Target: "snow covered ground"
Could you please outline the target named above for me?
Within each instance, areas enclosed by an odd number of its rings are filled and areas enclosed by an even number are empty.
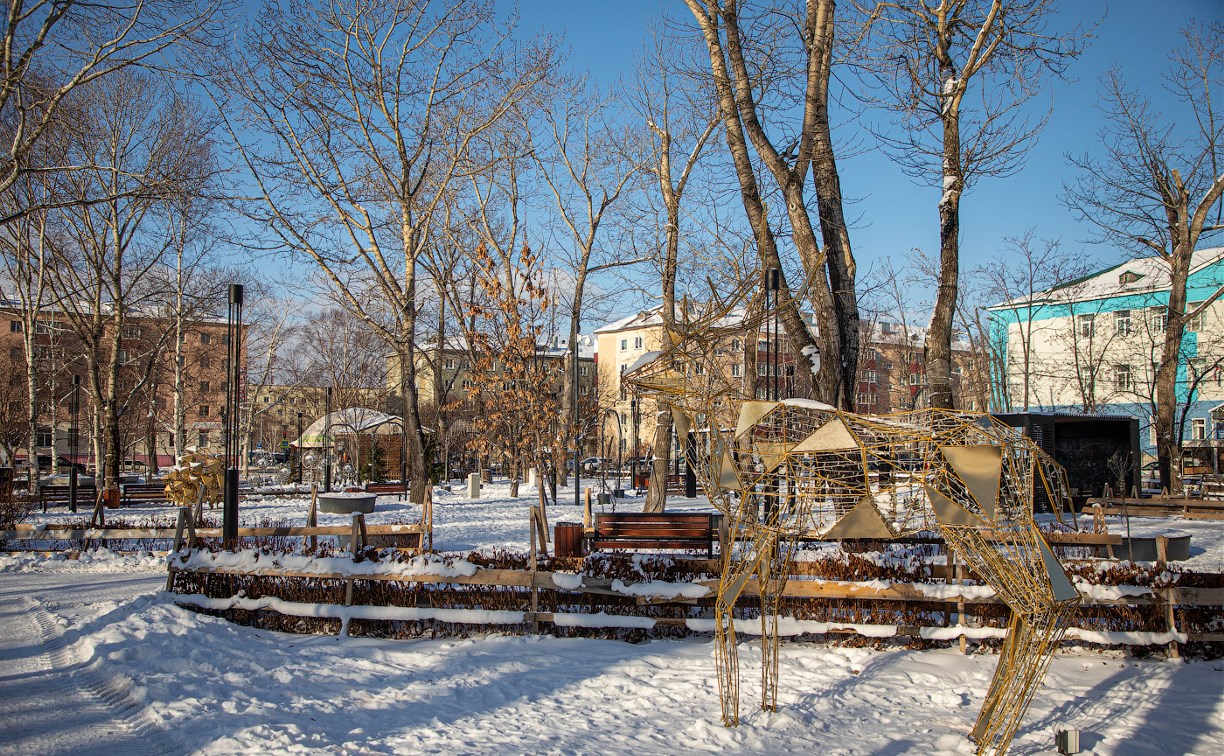
[[[706,638],[633,644],[603,640],[484,636],[461,639],[396,641],[279,634],[230,624],[177,607],[162,591],[165,579],[161,559],[94,552],[74,561],[29,556],[0,556],[0,753],[661,753],[716,752],[870,754],[972,754],[968,733],[998,659],[990,654],[963,656],[955,651],[878,651],[783,643],[778,713],[757,710],[759,648],[749,638],[741,647],[743,724],[730,730],[720,725],[711,644]],[[1125,658],[1118,654],[1077,650],[1057,656],[1013,746],[1015,754],[1053,753],[1055,728],[1078,727],[1086,753],[1098,754],[1218,754],[1224,751],[1224,660],[1185,663]],[[495,484],[478,503],[456,493],[436,497],[435,545],[442,550],[526,549],[528,496],[513,501]],[[1224,563],[1224,525],[1177,521],[1176,529],[1192,532],[1192,568],[1218,571]],[[277,499],[243,505],[243,523],[305,518],[303,500]],[[371,521],[415,520],[419,513],[385,496]],[[571,494],[564,491],[549,520],[581,521]],[[1170,527],[1163,521],[1131,522],[1132,531]],[[323,515],[320,524],[341,524],[347,518]]]

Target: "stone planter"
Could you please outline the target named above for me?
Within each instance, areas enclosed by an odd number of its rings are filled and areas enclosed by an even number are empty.
[[[377,495],[368,493],[333,492],[318,494],[318,511],[323,513],[338,514],[369,513],[374,512]]]

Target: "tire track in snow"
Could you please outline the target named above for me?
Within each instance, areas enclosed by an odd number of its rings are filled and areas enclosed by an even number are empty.
[[[75,658],[49,612],[36,601],[22,596],[27,615],[37,624],[41,640],[41,652],[48,660],[49,693],[83,697],[87,705],[93,704],[101,719],[108,720],[123,733],[121,741],[107,744],[126,756],[166,756],[189,753],[191,749],[173,732],[165,730],[145,713],[144,705],[130,695],[133,684],[130,679],[106,675],[98,669],[98,662],[87,664]]]

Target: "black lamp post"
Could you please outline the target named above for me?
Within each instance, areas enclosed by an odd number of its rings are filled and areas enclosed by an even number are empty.
[[[772,292],[772,307],[770,307],[770,320],[766,323],[767,337],[767,357],[768,361],[767,392],[767,398],[772,384],[772,398],[775,402],[779,399],[778,382],[778,363],[779,350],[777,342],[778,338],[778,317],[777,313],[780,284],[780,270],[776,268],[771,268],[766,271],[766,302],[769,307],[769,292]],[[773,333],[769,333],[771,324]],[[772,345],[772,353],[769,351]]]
[[[302,449],[303,417],[303,412],[297,411],[297,441],[295,453],[296,457],[297,477],[297,484],[303,483],[303,453]]]
[[[630,402],[631,408],[631,415],[633,446],[633,457],[631,465],[631,484],[636,492],[637,486],[637,470],[639,454],[638,441],[638,402],[635,396]]]
[[[239,440],[239,421],[240,383],[242,379],[241,358],[242,353],[241,344],[243,297],[243,285],[230,283],[228,292],[227,341],[227,368],[225,432],[225,458],[227,466],[224,483],[223,538],[226,549],[238,548],[238,502],[240,445]]]
[[[72,379],[72,392],[70,401],[71,421],[70,443],[71,465],[69,476],[69,487],[70,509],[73,513],[77,512],[78,472],[79,424],[79,402],[80,376],[73,374]]]
[[[578,339],[575,335],[570,345],[572,357],[572,389],[573,415],[571,419],[574,436],[574,505],[576,509],[581,507],[580,493],[582,438],[579,419],[580,415],[579,400],[580,393],[579,388],[579,358]]]
[[[325,422],[323,443],[324,463],[324,492],[330,492],[332,483],[332,461],[331,438],[331,417],[332,389],[330,386],[325,389]]]

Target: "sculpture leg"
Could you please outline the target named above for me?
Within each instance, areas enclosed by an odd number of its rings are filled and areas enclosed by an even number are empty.
[[[947,542],[968,565],[991,586],[1012,611],[1008,632],[992,682],[970,737],[978,744],[978,753],[1005,753],[1079,604],[1079,596],[1033,523],[1025,523],[1003,531],[994,531],[995,542],[987,541],[980,530],[968,527],[942,527]]]
[[[723,722],[727,726],[738,725],[739,681],[738,658],[732,613],[735,603],[750,578],[759,572],[764,555],[769,552],[767,536],[754,532],[750,537],[747,547],[739,560],[733,560],[730,548],[723,557],[723,567],[715,606],[716,624],[716,665],[722,709]]]
[[[1033,616],[1014,611],[1009,626],[1008,635],[1000,654],[1000,660],[985,701],[970,736],[978,744],[978,753],[1005,753],[1042,681],[1054,653],[1077,607],[1076,603],[1055,604]]]
[[[766,548],[757,571],[760,590],[760,610],[762,654],[762,672],[761,709],[768,711],[776,711],[778,670],[778,638],[777,631],[780,590],[776,585],[780,582],[773,575],[773,542],[777,536],[770,536],[766,539],[770,542]]]
[[[716,631],[716,671],[718,683],[723,724],[729,727],[738,725],[739,681],[738,656],[732,611],[734,603],[726,603],[721,596],[716,601],[715,611]]]

